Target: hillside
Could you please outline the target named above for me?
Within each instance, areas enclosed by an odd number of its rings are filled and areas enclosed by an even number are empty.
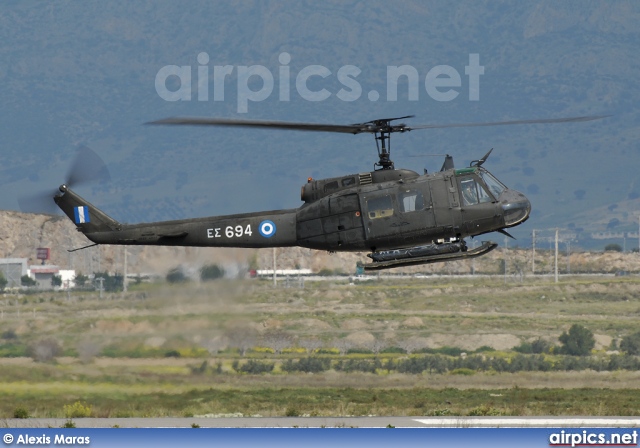
[[[584,234],[609,230],[628,232],[637,230],[637,200],[640,196],[638,138],[638,59],[640,3],[630,1],[532,2],[466,1],[451,3],[406,1],[393,8],[383,1],[308,2],[216,1],[194,0],[185,5],[167,1],[142,0],[137,2],[62,2],[43,6],[26,2],[4,2],[0,8],[1,98],[4,109],[0,163],[0,183],[6,191],[30,193],[59,186],[77,145],[91,146],[104,158],[112,174],[113,183],[80,192],[123,223],[294,207],[299,205],[299,189],[308,177],[323,178],[370,170],[377,154],[371,137],[314,133],[142,126],[146,122],[172,116],[202,116],[347,124],[385,117],[415,115],[407,125],[437,124],[596,115],[613,115],[594,123],[424,130],[397,136],[392,155],[397,167],[436,170],[443,162],[426,155],[450,153],[460,168],[494,148],[486,167],[506,184],[527,194],[533,205],[531,220],[513,231],[520,241],[529,240],[532,228],[584,228]],[[246,113],[240,110],[243,86],[239,67],[262,67],[273,75],[273,91],[264,100],[249,101]],[[184,67],[191,71],[190,95],[182,101],[167,101],[157,93],[157,74],[166,66]],[[450,66],[461,76],[455,100],[437,101],[425,88],[428,72],[438,66]],[[297,77],[305,68],[323,66],[331,75],[310,77],[308,87],[313,93],[324,89],[331,94],[325,101],[314,101],[301,97]],[[404,76],[397,80],[397,92],[389,92],[388,68],[412,66],[418,75],[414,83]],[[483,67],[476,101],[466,70],[474,53]],[[338,79],[341,67],[357,67],[357,89],[350,90]],[[0,209],[17,209],[15,194],[0,197]],[[223,84],[214,75],[215,67],[233,67]],[[260,76],[244,80],[251,91],[261,91]],[[164,83],[173,92],[181,86],[175,79]],[[199,68],[207,69],[208,79],[199,78]],[[199,54],[206,53],[208,63],[197,62]],[[345,101],[337,95],[342,88],[349,94]],[[417,87],[418,95],[409,94],[409,84]],[[199,98],[207,86],[208,101]]]

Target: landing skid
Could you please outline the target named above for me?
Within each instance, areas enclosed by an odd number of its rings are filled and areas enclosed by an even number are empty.
[[[397,267],[409,266],[448,261],[461,260],[473,258],[483,255],[495,249],[498,245],[497,243],[489,241],[484,241],[480,247],[464,252],[448,253],[418,257],[400,259],[368,263],[363,265],[365,271],[370,271],[379,270]]]

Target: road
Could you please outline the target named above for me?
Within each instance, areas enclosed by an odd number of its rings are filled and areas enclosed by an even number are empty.
[[[77,428],[108,428],[112,427],[129,428],[174,428],[194,426],[216,428],[324,428],[352,427],[363,428],[382,428],[390,426],[399,428],[468,427],[466,428],[483,427],[491,428],[502,427],[616,427],[635,428],[640,427],[640,417],[436,417],[379,417],[272,417],[188,418],[86,418],[72,419]],[[67,419],[32,419],[6,419],[0,422],[1,426],[12,428],[59,428],[65,425]]]

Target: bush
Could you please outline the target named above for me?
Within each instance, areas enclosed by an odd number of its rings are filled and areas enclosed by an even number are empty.
[[[295,408],[289,407],[291,408],[287,408],[285,415],[288,417],[298,417],[300,416],[300,412]]]
[[[66,418],[70,419],[73,418],[83,418],[90,417],[92,412],[91,406],[84,404],[80,401],[76,401],[76,402],[70,405],[64,405],[63,410]]]
[[[624,352],[629,355],[640,355],[640,332],[636,332],[623,338],[620,343],[620,349]]]
[[[82,288],[86,286],[89,277],[79,272],[75,277],[74,280],[75,286],[79,288]]]
[[[514,351],[525,354],[535,354],[548,353],[552,347],[552,344],[542,338],[538,338],[531,342],[523,342],[518,346],[513,348]]]
[[[383,354],[405,354],[407,353],[405,349],[401,348],[402,347],[390,346],[392,347],[387,347],[381,350],[380,353]]]
[[[451,376],[452,375],[461,375],[468,376],[473,375],[477,372],[476,371],[468,368],[457,368],[450,371]]]
[[[330,363],[329,359],[314,357],[308,357],[306,358],[302,358],[296,361],[290,360],[285,361],[282,366],[282,370],[286,372],[295,372],[316,373],[328,370],[330,367]]]
[[[275,363],[263,362],[258,361],[254,360],[250,360],[235,370],[243,373],[254,374],[259,374],[272,372],[274,368]]]
[[[377,369],[382,367],[382,364],[378,358],[372,360],[368,359],[349,359],[346,361],[338,361],[334,367],[336,371],[352,372],[357,371],[362,372],[375,373]]]
[[[4,290],[8,283],[8,281],[3,273],[4,272],[0,272],[0,291],[4,291]]]
[[[605,251],[609,251],[622,252],[623,250],[622,246],[618,244],[614,243],[609,243],[611,244],[607,244],[604,249]]]
[[[209,281],[218,279],[224,277],[225,274],[225,270],[216,264],[204,265],[200,270],[200,279],[203,281]]]
[[[181,267],[177,267],[172,269],[167,273],[166,277],[166,281],[169,283],[184,283],[188,281],[188,278],[183,271]]]
[[[37,285],[37,281],[33,279],[29,276],[27,275],[23,275],[21,278],[21,285],[27,287],[29,287]]]
[[[51,279],[51,286],[54,287],[58,287],[62,286],[62,280],[61,276],[57,275],[53,275]]]
[[[28,354],[35,362],[47,362],[51,361],[56,357],[61,355],[63,350],[60,344],[54,338],[47,338],[37,341],[28,348]]]
[[[195,375],[196,374],[202,374],[206,373],[209,367],[208,363],[209,362],[205,360],[199,365],[201,366],[189,366],[191,373]],[[220,365],[220,371],[221,369],[221,363]]]
[[[570,327],[569,332],[563,332],[559,339],[563,346],[561,349],[562,353],[568,354],[574,356],[584,356],[588,355],[595,345],[595,339],[593,333],[582,325],[575,324]]]
[[[22,407],[19,407],[14,410],[14,415],[13,413],[14,418],[19,419],[27,419],[30,417],[29,413],[27,409]]]
[[[482,405],[484,406],[476,407],[469,411],[468,416],[500,416],[505,414],[503,412],[490,406]]]
[[[2,333],[1,338],[7,340],[13,340],[17,339],[17,335],[14,329],[9,329],[7,330],[6,330]]]
[[[103,279],[102,286],[104,291],[111,292],[123,291],[123,283],[124,279],[123,275],[119,274],[110,275],[108,272],[95,272],[94,275],[94,281],[97,288],[99,288],[99,284],[97,280],[101,277]]]

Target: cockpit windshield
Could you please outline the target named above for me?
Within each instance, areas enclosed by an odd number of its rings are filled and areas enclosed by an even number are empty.
[[[481,177],[493,195],[498,198],[502,192],[507,188],[491,174],[483,168],[478,169],[478,173]]]

